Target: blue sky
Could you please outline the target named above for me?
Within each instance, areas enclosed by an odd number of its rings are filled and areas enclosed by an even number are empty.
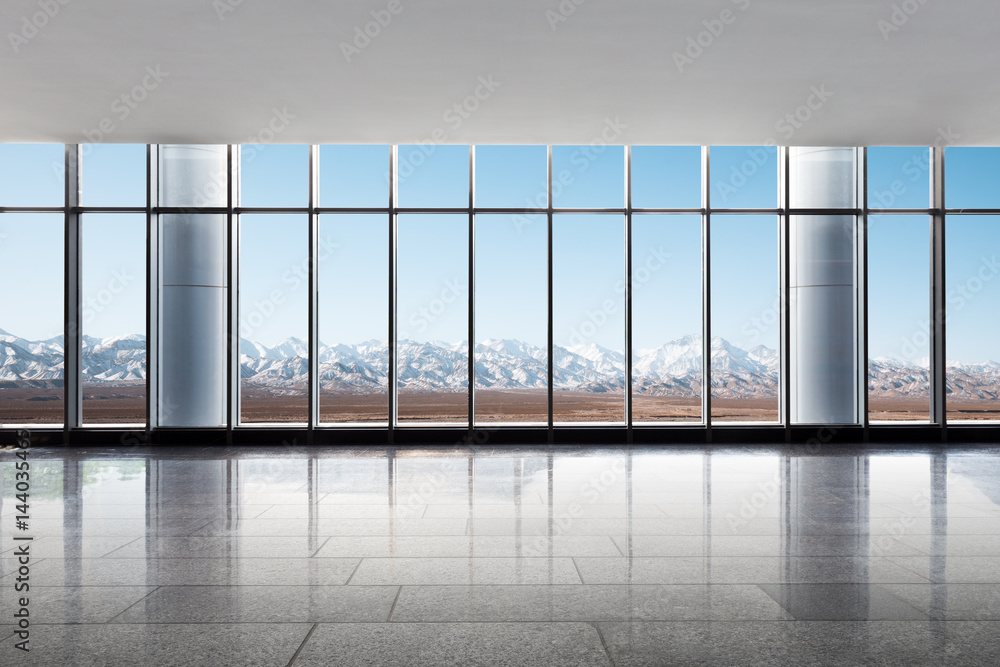
[[[624,218],[619,215],[560,214],[554,222],[555,340],[560,346],[591,341],[616,350],[624,347]],[[544,215],[480,215],[475,235],[477,338],[514,338],[545,345],[547,235]],[[456,342],[466,338],[468,217],[450,214],[400,216],[398,267],[398,326],[401,337]],[[320,219],[320,334],[325,343],[385,339],[389,221],[385,214],[329,213]],[[653,347],[698,330],[701,315],[700,220],[697,215],[634,215],[633,223],[634,303],[634,347]],[[869,234],[871,305],[869,328],[871,355],[915,359],[926,356],[928,222],[926,215],[871,216]],[[777,293],[777,223],[773,215],[729,216],[713,216],[713,333],[742,346],[777,345],[777,326],[770,323]],[[245,268],[242,290],[245,330],[264,344],[306,335],[306,219],[304,215],[247,215],[244,219],[241,253]],[[0,215],[0,279],[10,286],[0,307],[0,327],[33,340],[58,335],[61,327],[61,216],[41,212]],[[951,216],[948,231],[949,357],[972,360],[1000,359],[991,331],[1000,328],[1000,281],[992,259],[1000,250],[1000,219]],[[84,220],[84,301],[92,305],[83,327],[87,335],[110,336],[143,330],[144,216],[90,213]],[[469,198],[469,150],[463,146],[401,146],[398,155],[398,204],[403,207],[465,207]],[[561,207],[622,207],[626,201],[623,147],[553,147],[554,205]],[[475,149],[476,206],[529,208],[545,206],[546,148],[537,146],[486,146]],[[388,146],[321,146],[319,176],[320,206],[375,207],[388,205]],[[701,206],[699,147],[632,147],[632,206],[694,208]],[[714,207],[769,208],[777,205],[777,151],[772,147],[713,147],[710,191]],[[244,150],[241,191],[244,206],[294,207],[307,205],[308,147],[269,145]],[[61,206],[63,146],[0,144],[0,206]],[[84,147],[83,204],[91,206],[143,206],[145,199],[145,146],[99,145]],[[924,208],[930,198],[927,148],[870,148],[869,153],[869,200],[871,207]],[[950,207],[1000,207],[1000,149],[948,148],[946,201]]]

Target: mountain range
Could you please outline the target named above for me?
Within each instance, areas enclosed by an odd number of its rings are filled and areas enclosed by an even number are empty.
[[[645,395],[699,396],[701,392],[702,348],[700,336],[690,335],[651,349],[633,350],[633,374],[636,392]],[[720,398],[759,398],[777,396],[780,359],[777,351],[760,345],[747,351],[719,337],[711,339],[713,395]],[[411,390],[459,391],[467,386],[467,343],[419,342],[404,340],[397,345],[399,387]],[[359,393],[387,390],[388,362],[386,343],[373,340],[355,344],[320,345],[320,382],[324,391]],[[543,389],[547,382],[546,350],[514,339],[487,340],[476,346],[476,386],[499,389]],[[589,342],[583,345],[554,348],[554,379],[556,388],[603,393],[623,390],[625,382],[625,355]],[[244,380],[280,392],[305,385],[308,370],[306,342],[292,337],[270,347],[242,339],[240,375]],[[146,343],[141,334],[101,339],[83,336],[82,374],[85,383],[130,384],[146,378]],[[41,386],[62,382],[63,337],[40,341],[29,341],[0,330],[0,384],[19,381]],[[929,384],[928,364],[877,357],[870,361],[870,386],[874,394],[889,397],[926,396]],[[955,397],[994,400],[1000,397],[1000,364],[992,361],[978,364],[949,363],[948,389]]]

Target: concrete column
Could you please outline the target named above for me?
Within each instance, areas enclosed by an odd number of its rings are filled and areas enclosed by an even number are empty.
[[[856,215],[793,215],[790,220],[791,388],[791,422],[810,424],[852,424],[858,421],[857,398],[857,337],[855,295],[856,279]],[[854,208],[856,187],[855,148],[789,148],[790,204],[792,208]]]
[[[211,427],[225,424],[226,368],[226,306],[227,302],[226,261],[226,215],[185,212],[161,214],[160,219],[161,246],[159,273],[160,289],[159,422],[161,426],[188,427]],[[227,203],[227,146],[161,145],[159,149],[159,205],[166,207],[225,207]]]

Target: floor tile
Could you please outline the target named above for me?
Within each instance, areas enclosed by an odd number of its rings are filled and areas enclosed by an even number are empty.
[[[881,586],[900,599],[925,612],[934,620],[963,621],[1000,621],[1000,584],[886,584]]]
[[[327,537],[296,537],[235,536],[231,537],[191,536],[193,537],[162,537],[136,540],[104,556],[109,559],[128,558],[193,558],[197,557],[212,558],[295,558],[310,557],[327,541]]]
[[[741,623],[694,623],[602,622],[597,624],[617,667],[661,667],[665,665],[696,665],[733,667],[751,664],[757,667],[834,667],[869,665],[883,667],[989,667],[1000,663],[1000,623],[924,622],[840,622],[818,621],[768,622],[752,621]]]
[[[5,665],[23,665],[33,667],[171,667],[285,667],[310,630],[310,624],[240,624],[108,625],[40,625],[31,627],[30,654],[15,650],[6,642],[3,647]]]
[[[32,626],[43,624],[106,623],[155,590],[154,586],[113,586],[51,587],[31,586],[27,595]],[[0,617],[6,621],[13,618],[19,598],[12,589],[0,597]]]
[[[399,622],[516,621],[670,620],[691,619],[705,620],[772,619],[790,618],[775,602],[755,586],[598,586],[578,586],[527,587],[513,586],[403,586],[391,620]]]
[[[31,524],[34,534],[38,537],[61,539],[65,537],[132,537],[155,536],[185,536],[193,534],[207,523],[207,519],[160,519],[154,522],[148,522],[145,518],[119,519],[88,519],[69,525],[62,519],[33,519]]]
[[[38,537],[30,542],[30,553],[33,558],[60,558],[69,557],[92,558],[101,557],[135,541],[137,537],[127,536],[85,536],[49,537]],[[3,553],[8,557],[20,548],[13,542],[5,539],[5,545],[10,547]]]
[[[528,585],[558,585],[582,583],[572,560],[568,558],[485,558],[364,558],[351,578],[350,585],[501,585],[505,584]],[[318,558],[310,560],[322,561],[327,559]]]
[[[437,537],[415,536],[389,537],[331,537],[317,553],[315,557],[426,557],[430,558],[507,557],[529,557],[622,556],[610,537],[590,536],[557,536],[550,539],[542,535],[529,535],[518,538],[511,536],[443,536]]]
[[[929,579],[911,570],[884,559],[821,557],[763,557],[741,558],[730,557],[626,558],[594,558],[578,557],[574,559],[585,584],[708,584],[807,583],[927,583]]]
[[[295,667],[325,667],[331,664],[331,656],[336,656],[336,665],[344,667],[380,666],[405,663],[412,666],[443,667],[447,666],[506,667],[517,665],[544,665],[552,667],[603,667],[611,665],[595,627],[585,623],[450,623],[416,624],[407,623],[369,624],[321,624],[309,639],[295,662]]]
[[[132,558],[66,560],[50,559],[32,569],[32,582],[34,586],[62,586],[71,581],[83,586],[113,586],[136,585],[164,586],[205,585],[259,585],[264,586],[309,585],[324,586],[345,584],[359,563],[361,559],[315,558],[197,558],[152,559]]]
[[[814,556],[866,556],[873,548],[867,537],[860,538],[848,536],[760,536],[742,535],[662,536],[634,535],[629,540],[619,535],[614,538],[616,545],[628,556],[629,549],[634,557],[703,556],[709,557]],[[923,555],[918,549],[888,538],[886,543],[879,545],[879,555],[896,555],[900,556]]]
[[[760,584],[760,588],[785,609],[795,620],[814,621],[843,621],[848,620],[887,621],[924,620],[929,616],[877,585],[863,584]]]
[[[116,623],[241,623],[385,622],[398,592],[398,587],[326,586],[163,586],[118,617]]]
[[[943,536],[935,535],[917,535],[903,534],[896,538],[900,542],[910,546],[921,553],[915,554],[892,554],[901,556],[926,554],[968,557],[979,557],[984,556],[1000,558],[1000,535],[985,534],[979,535],[948,534]]]
[[[923,557],[891,557],[887,559],[896,564],[920,575],[935,583],[1000,583],[1000,557],[973,557],[951,556],[943,557],[925,556]]]
[[[319,519],[312,521],[308,519],[244,519],[236,522],[219,520],[213,521],[193,533],[199,536],[306,536],[311,535],[326,536],[419,535],[467,535],[468,523],[467,519],[445,519],[403,518],[393,519],[374,518],[370,519]]]
[[[150,448],[123,453],[109,448],[36,448],[39,475],[53,475],[32,506],[32,641],[38,641],[29,662],[13,655],[13,664],[104,665],[286,665],[301,647],[295,667],[312,664],[569,664],[660,665],[1000,665],[1000,448],[894,446],[890,452],[846,446],[805,453],[790,447],[714,446],[674,449],[607,447],[420,449],[365,447]],[[7,643],[13,626],[11,586],[17,566],[9,539],[0,558],[0,639]],[[0,516],[10,522],[10,493],[0,501]]]

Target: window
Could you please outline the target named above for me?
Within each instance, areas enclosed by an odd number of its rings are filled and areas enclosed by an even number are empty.
[[[419,207],[444,208],[467,208],[469,203],[469,148],[465,146],[430,145],[400,146],[397,151],[397,185],[400,207],[413,208]]]
[[[240,218],[240,405],[242,422],[308,422],[308,360],[307,305],[309,265],[306,216],[291,214],[242,214]]]
[[[633,394],[632,415],[634,422],[700,422],[702,418],[703,351],[702,338],[702,218],[696,215],[634,215],[632,221],[632,318],[633,356],[632,387]]]
[[[87,144],[80,148],[82,155],[81,182],[81,204],[90,207],[125,207],[142,208],[146,207],[147,193],[146,176],[147,146],[140,144]]]
[[[930,329],[928,292],[930,284],[930,225],[927,216],[869,216],[868,221],[868,383],[869,417],[870,421],[928,421],[930,406]]]
[[[1000,419],[1000,348],[996,336],[989,334],[1000,328],[1000,267],[997,259],[1000,254],[1000,216],[952,215],[947,218],[946,261],[947,310],[947,417],[949,421]]]
[[[989,333],[998,327],[1000,235],[1000,148],[947,148],[945,197],[930,176],[938,150],[925,147],[878,147],[862,150],[829,148],[612,146],[598,140],[586,145],[528,146],[81,145],[0,145],[0,281],[9,288],[0,304],[0,425],[59,425],[67,413],[64,395],[82,396],[82,426],[138,424],[184,428],[309,423],[310,382],[318,394],[318,425],[332,427],[509,426],[764,424],[843,424],[939,421],[934,407],[943,394],[948,422],[959,426],[1000,419],[1000,352]],[[941,278],[932,269],[944,260],[946,367],[939,378],[931,313]],[[67,378],[64,345],[74,326],[81,332],[81,372]],[[64,323],[66,291],[80,290],[79,321]],[[79,215],[80,254],[67,262],[63,246]],[[309,373],[309,322],[316,325],[318,374]],[[147,159],[157,165],[153,202],[147,203]],[[67,163],[80,174],[80,202],[66,182]],[[779,164],[788,164],[788,191],[779,187]],[[157,411],[147,416],[148,389],[156,389]],[[152,304],[153,336],[146,342],[147,301]],[[809,300],[801,287],[837,293]],[[316,232],[316,263],[310,263],[310,232]],[[63,268],[80,265],[80,282]],[[307,287],[314,269],[316,302]]]
[[[81,285],[83,422],[95,424],[146,423],[146,380],[147,376],[145,251],[146,245],[146,218],[144,214],[118,213],[89,213],[82,216],[82,281]]]
[[[478,215],[475,220],[475,318],[475,418],[478,423],[505,422],[527,422],[548,424],[548,390],[547,261],[548,249],[546,216]]]
[[[779,421],[780,372],[779,343],[781,330],[778,249],[778,221],[774,216],[756,215],[718,215],[711,218],[711,306],[711,362],[712,420],[721,422]]]
[[[625,346],[625,235],[624,218],[620,215],[596,215],[566,214],[555,216],[553,224],[553,351],[554,377],[553,418],[556,423],[624,422],[626,375]]]
[[[0,144],[0,206],[9,207],[63,207],[65,199],[65,147],[60,144]]]
[[[632,206],[636,208],[701,208],[701,168],[702,150],[700,146],[675,147],[634,146],[631,150],[631,184]]]
[[[302,145],[242,145],[240,153],[240,207],[305,207],[308,203],[309,179],[309,147]]]
[[[321,207],[387,208],[389,204],[390,146],[323,145],[319,150],[320,167],[319,174],[319,198]]]
[[[599,144],[583,146],[553,146],[552,151],[552,201],[555,208],[623,208],[625,203],[625,164],[623,147]]]
[[[717,209],[754,208],[775,208],[778,203],[778,186],[777,180],[778,170],[777,149],[773,147],[753,147],[726,146],[711,148],[710,154],[711,162],[711,205]]]
[[[330,423],[388,423],[389,361],[388,289],[389,217],[384,214],[327,214],[320,217],[319,238],[319,335],[320,339],[319,376],[320,421]]]
[[[930,152],[929,148],[905,147],[872,147],[867,150],[868,204],[871,209],[898,209],[902,208],[923,209],[930,207]]]
[[[397,410],[399,423],[468,423],[468,293],[469,285],[468,262],[468,216],[448,214],[407,214],[397,216],[397,249],[396,358],[398,387]]]
[[[0,284],[6,286],[0,304],[0,424],[62,424],[64,419],[63,280],[63,260],[64,218],[62,214],[34,213],[0,213]]]

